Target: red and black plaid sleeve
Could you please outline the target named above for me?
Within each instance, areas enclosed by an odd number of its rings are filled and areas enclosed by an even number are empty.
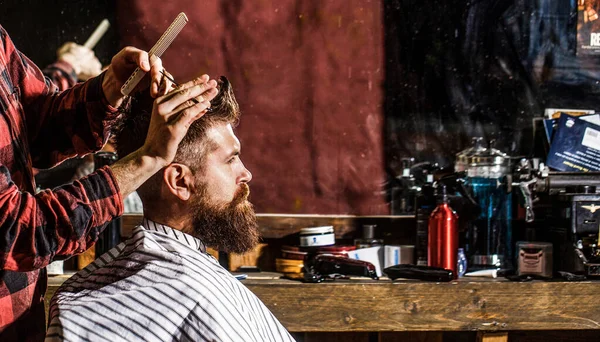
[[[27,116],[27,132],[33,166],[39,168],[50,168],[65,159],[78,155],[83,155],[99,149],[105,144],[108,138],[110,126],[118,118],[118,110],[110,106],[106,100],[102,88],[104,73],[84,83],[79,83],[59,94],[54,86],[50,84],[37,67],[17,50],[18,58],[11,59],[12,65],[8,68],[12,71],[22,69],[27,75],[27,79],[19,78],[13,79],[19,81],[21,101]],[[40,93],[54,93],[53,96],[40,96]]]
[[[73,68],[69,63],[62,61],[56,61],[56,62],[48,66],[43,70],[43,74],[51,80],[58,88],[61,91],[68,89],[75,85],[78,81],[77,76]]]
[[[28,271],[44,267],[57,255],[69,256],[83,252],[93,244],[106,224],[123,212],[122,199],[108,166],[76,182],[51,190],[44,190],[35,195],[20,191],[12,181],[6,167],[0,165],[0,223],[3,239],[0,239],[0,264],[4,270],[21,271]]]

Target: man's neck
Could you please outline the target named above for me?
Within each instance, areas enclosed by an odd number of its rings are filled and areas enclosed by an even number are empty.
[[[144,217],[154,222],[168,226],[186,233],[189,229],[191,223],[187,216],[180,213],[173,212],[167,213],[157,210],[151,210],[144,207]]]

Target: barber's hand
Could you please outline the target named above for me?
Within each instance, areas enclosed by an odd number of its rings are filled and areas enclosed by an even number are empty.
[[[175,156],[179,145],[191,124],[206,113],[206,109],[210,107],[210,102],[218,93],[216,80],[209,80],[208,75],[204,75],[194,80],[178,86],[165,95],[158,97],[154,103],[148,134],[142,149],[144,155],[156,158],[163,167],[171,163]]]
[[[105,73],[102,87],[106,98],[112,106],[117,107],[122,103],[123,99],[121,92],[121,88],[137,67],[144,71],[150,73],[139,84],[134,92],[148,87],[148,78],[150,81],[150,88],[151,96],[156,98],[165,94],[171,87],[172,83],[168,80],[163,78],[160,72],[163,69],[162,62],[158,57],[151,67],[148,55],[148,53],[139,49],[132,47],[126,47],[113,57],[110,65]],[[161,88],[161,80],[165,84]]]
[[[79,80],[84,81],[92,77],[99,75],[102,67],[100,62],[95,55],[93,50],[78,44],[71,42],[67,42],[60,47],[57,51],[57,56],[58,60],[66,62],[72,66]]]

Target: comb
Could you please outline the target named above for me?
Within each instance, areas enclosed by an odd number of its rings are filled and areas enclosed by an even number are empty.
[[[98,42],[106,32],[110,26],[110,24],[108,20],[104,19],[98,26],[84,44],[84,46],[90,49],[93,49]]]
[[[181,12],[167,29],[156,43],[151,49],[148,54],[149,54],[150,64],[154,64],[157,58],[161,57],[162,55],[187,23],[188,19],[185,13]],[[123,85],[121,89],[121,93],[126,96],[128,96],[143,78],[147,74],[138,67]]]

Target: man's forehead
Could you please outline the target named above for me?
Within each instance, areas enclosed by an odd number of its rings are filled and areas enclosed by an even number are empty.
[[[227,153],[239,151],[241,147],[238,139],[235,135],[232,128],[231,124],[227,123],[228,124],[222,123],[224,124],[216,124],[209,128],[206,132],[209,145],[209,153]]]

